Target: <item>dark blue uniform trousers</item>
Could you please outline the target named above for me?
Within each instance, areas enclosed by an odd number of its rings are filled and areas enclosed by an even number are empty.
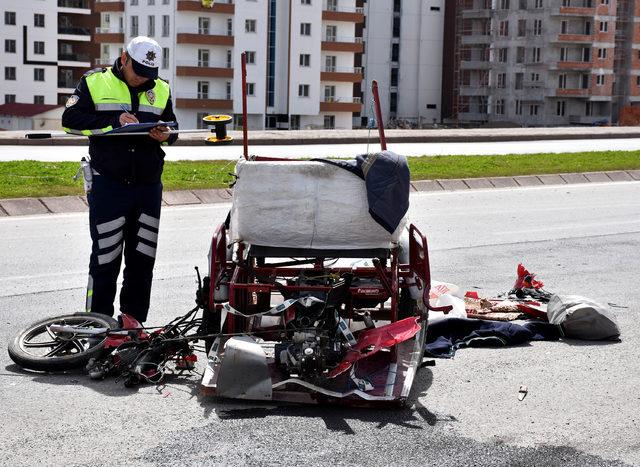
[[[123,273],[123,282],[120,294],[120,311],[129,314],[142,323],[146,320],[149,306],[152,278],[157,245],[162,193],[162,182],[146,185],[125,184],[94,174],[92,190],[88,193],[90,232],[93,244],[90,259],[86,307],[87,311],[113,316],[114,312],[114,301],[123,252],[126,264]]]

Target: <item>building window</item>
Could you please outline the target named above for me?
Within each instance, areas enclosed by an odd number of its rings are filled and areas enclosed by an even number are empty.
[[[310,65],[310,54],[300,54],[299,59],[299,63],[301,67],[309,67]]]
[[[5,11],[4,16],[5,19],[4,22],[5,25],[15,25],[16,23],[16,14],[15,12]]]
[[[12,39],[5,39],[5,52],[8,53],[16,53],[16,41]]]
[[[44,95],[34,95],[34,104],[44,104]]]
[[[599,86],[604,86],[605,82],[605,75],[604,75],[601,74],[596,76],[596,85]]]
[[[255,83],[246,83],[247,95],[248,96],[255,96]]]
[[[45,27],[45,15],[43,14],[34,13],[34,27]]]
[[[168,48],[162,48],[162,69],[168,69],[169,67],[169,57],[170,49]]]
[[[508,48],[499,48],[498,51],[498,62],[504,63],[508,62]]]
[[[610,0],[601,0],[601,4],[604,5],[608,5],[610,4]]]
[[[389,108],[390,112],[396,113],[397,112],[398,104],[398,96],[397,92],[391,92],[390,95],[390,101]]]
[[[585,116],[593,116],[594,111],[594,107],[592,102],[586,102],[585,109]]]
[[[148,5],[155,5],[155,0],[148,0]]]
[[[227,18],[227,36],[232,36],[233,34],[233,21],[230,17],[228,20]]]
[[[561,48],[560,49],[560,61],[563,62],[568,60],[568,48],[564,47],[563,47]]]
[[[325,29],[325,41],[334,42],[337,40],[337,27],[334,25],[327,25]]]
[[[510,1],[508,0],[500,0],[500,9],[506,10],[510,9]]]
[[[581,77],[581,89],[588,89],[590,86],[590,75],[588,74],[582,74]]]
[[[522,115],[522,101],[520,100],[516,100],[515,103],[515,114],[518,115]]]
[[[170,16],[168,15],[163,15],[162,18],[162,36],[167,38],[170,34]]]
[[[232,83],[228,81],[225,84],[225,96],[226,100],[231,100],[232,98]]]
[[[608,32],[608,22],[600,22],[600,32]]]
[[[162,0],[162,4],[164,5],[168,5],[170,4],[170,0]]]
[[[517,47],[516,52],[516,63],[523,63],[525,58],[525,47]]]
[[[208,49],[198,49],[198,67],[209,67],[209,61],[210,53]]]
[[[393,20],[392,33],[392,37],[395,38],[399,38],[400,36],[400,17],[396,16],[394,16]]]
[[[537,116],[539,111],[539,105],[537,104],[533,104],[529,106],[529,115],[532,116]]]
[[[543,0],[535,0],[534,8],[539,9],[543,8]]]
[[[591,48],[589,47],[585,47],[584,46],[582,55],[583,61],[584,62],[590,62],[591,60]]]
[[[44,68],[34,68],[34,81],[45,81],[45,72]]]
[[[397,87],[398,85],[398,75],[399,69],[395,67],[391,69],[390,82],[390,86],[393,87]]]
[[[208,127],[208,125],[204,122],[204,118],[209,114],[205,112],[198,112],[196,116],[196,128],[199,129],[204,129]]]
[[[309,85],[307,84],[300,84],[298,88],[298,96],[301,97],[309,97]]]
[[[208,35],[209,33],[210,23],[210,19],[206,17],[199,17],[198,20],[198,34],[204,35]]]
[[[11,103],[15,103],[16,97],[16,95],[14,94],[5,94],[4,99],[4,103],[6,104]]]
[[[327,129],[334,129],[335,127],[335,116],[331,115],[325,115],[324,118],[324,128]]]
[[[336,71],[336,67],[337,57],[335,56],[326,56],[325,59],[325,71],[328,72],[334,72]]]
[[[542,33],[542,20],[537,19],[539,20],[534,20],[534,36],[540,36]]]
[[[300,128],[300,115],[291,115],[290,118],[290,130],[299,130]]]
[[[398,62],[399,60],[399,43],[393,43],[391,49],[391,61],[394,62]]]
[[[532,49],[532,61],[533,63],[537,63],[541,62],[541,48],[537,47],[536,47]]]
[[[336,100],[335,97],[335,88],[337,88],[333,85],[329,85],[331,86],[325,86],[324,89],[324,101],[327,102],[333,102]]]
[[[640,86],[640,76],[637,76],[636,79],[636,85],[639,86]]]
[[[504,20],[499,22],[499,35],[505,37],[509,36],[509,21]]]
[[[516,73],[515,76],[515,80],[514,89],[518,90],[522,90],[523,88],[524,74],[522,73]]]
[[[256,20],[254,19],[249,19],[245,20],[245,32],[251,33],[255,33],[256,31]]]
[[[5,80],[16,80],[16,67],[5,67]]]
[[[312,5],[311,0],[301,0],[301,4],[304,5]]]
[[[131,20],[130,24],[131,28],[130,33],[131,36],[138,36],[138,17],[136,16],[131,16]]]
[[[246,52],[245,58],[246,56],[246,64],[255,64],[256,62],[256,52],[254,51],[246,51],[245,54]]]
[[[607,57],[607,49],[603,48],[599,48],[598,51],[598,58],[601,59],[606,59]]]
[[[146,34],[150,37],[154,37],[155,35],[155,16],[148,16],[148,34]]]
[[[506,82],[507,78],[506,73],[501,73],[497,74],[497,87],[500,88],[506,88]]]
[[[311,23],[301,23],[300,26],[300,33],[301,35],[310,36],[311,34]]]
[[[137,6],[138,4],[138,0],[131,0],[130,3],[131,6]]]
[[[517,33],[518,37],[525,37],[526,35],[526,19],[519,19],[518,22],[518,29]]]
[[[589,21],[585,21],[584,24],[584,35],[591,35],[591,22]]]
[[[231,50],[227,50],[226,61],[226,66],[227,68],[231,68],[232,66],[232,52]]]
[[[561,21],[561,34],[567,34],[568,30],[568,23],[566,20],[562,20],[564,21]]]
[[[556,111],[556,115],[559,116],[565,116],[566,102],[564,101],[559,101],[557,102]]]
[[[558,78],[558,85],[559,89],[566,89],[567,79],[567,75],[565,74],[560,74]]]
[[[526,10],[527,8],[527,0],[519,0],[519,9],[522,10]]]
[[[209,82],[207,81],[198,81],[197,84],[197,98],[200,99],[208,99],[209,97]]]
[[[495,105],[495,114],[498,115],[504,115],[505,109],[504,99],[497,99]]]
[[[43,41],[34,41],[34,54],[43,55],[45,52],[45,42]]]

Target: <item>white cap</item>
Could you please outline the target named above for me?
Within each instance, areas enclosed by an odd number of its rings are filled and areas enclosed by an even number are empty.
[[[158,74],[159,61],[161,60],[162,50],[156,41],[146,36],[139,36],[132,39],[127,46],[127,51],[129,55],[133,60],[132,64],[134,70],[137,75],[153,79],[157,78]]]

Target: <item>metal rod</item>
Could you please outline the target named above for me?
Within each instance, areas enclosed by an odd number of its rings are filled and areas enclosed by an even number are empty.
[[[372,92],[374,100],[374,105],[377,123],[380,141],[382,151],[387,149],[386,140],[384,132],[384,126],[383,124],[378,91],[378,85],[376,80],[372,80]]]
[[[241,65],[242,87],[242,93],[243,131],[243,153],[245,160],[248,160],[248,146],[247,123],[247,94],[246,71],[246,52],[241,53]]]
[[[61,132],[57,133],[54,132],[50,133],[29,133],[25,134],[25,138],[30,139],[50,139],[79,137],[94,136],[108,136],[112,137],[119,136],[148,136],[148,133],[140,132],[133,132],[115,133],[92,135],[80,135]],[[211,133],[212,129],[184,129],[182,130],[170,130],[164,133],[169,134],[199,133]]]

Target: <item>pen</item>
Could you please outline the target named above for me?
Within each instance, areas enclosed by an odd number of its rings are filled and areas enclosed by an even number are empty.
[[[124,105],[125,104],[120,104],[121,109],[126,113],[132,115],[127,109]]]

